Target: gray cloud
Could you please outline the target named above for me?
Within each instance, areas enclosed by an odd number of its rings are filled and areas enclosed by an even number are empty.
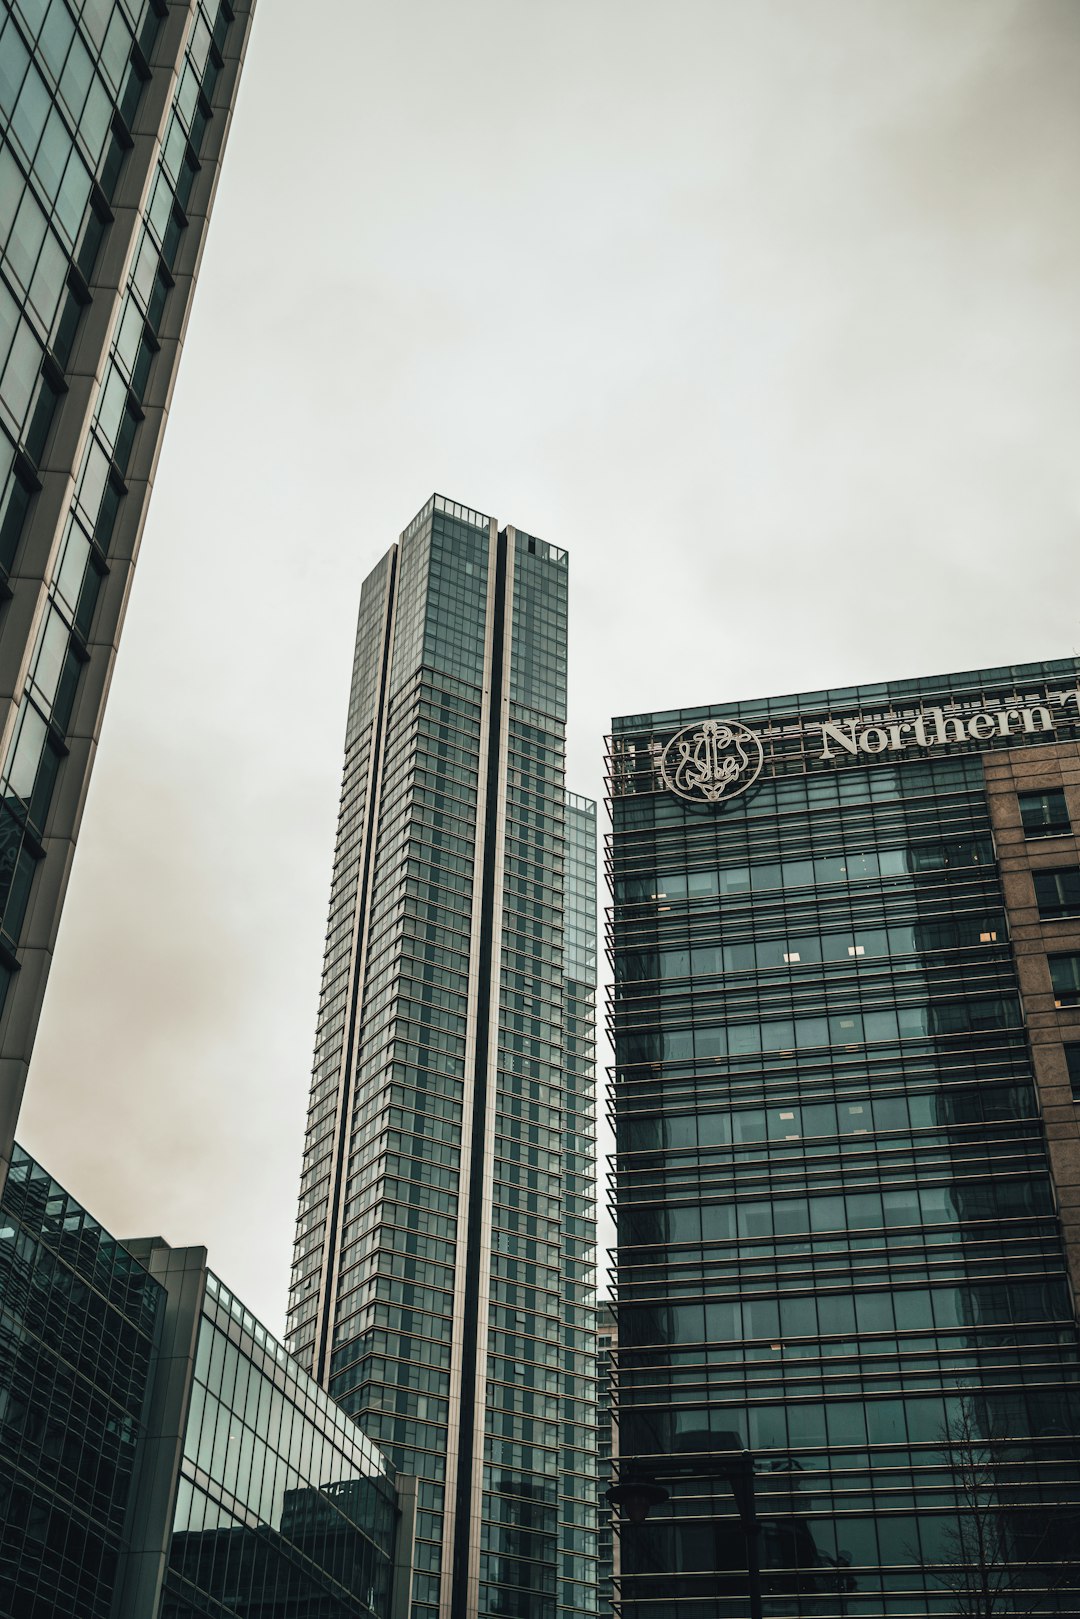
[[[1080,212],[1080,14],[1072,0],[756,0],[419,3],[261,2],[48,997],[22,1137],[114,1228],[209,1242],[213,1262],[272,1326],[281,1323],[327,894],[352,636],[360,579],[434,487],[568,547],[572,566],[572,784],[600,794],[599,741],[611,714],[1077,651]]]

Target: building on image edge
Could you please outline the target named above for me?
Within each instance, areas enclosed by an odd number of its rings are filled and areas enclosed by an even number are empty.
[[[254,11],[254,0],[0,0],[0,1186],[6,1171],[131,583]]]
[[[404,1619],[408,1599],[415,1493],[410,1480],[399,1480],[378,1450],[209,1269],[204,1248],[173,1248],[159,1237],[120,1244],[17,1144],[0,1207],[0,1614],[15,1619],[191,1619],[198,1615],[270,1619]]]
[[[1080,661],[1066,660],[616,719],[609,748],[613,1075],[618,1242],[617,1465],[622,1481],[651,1480],[669,1495],[637,1526],[620,1520],[615,1610],[634,1619],[714,1619],[747,1613],[748,1543],[732,1483],[744,1448],[753,1460],[764,1610],[820,1616],[983,1613],[977,1587],[986,1579],[1005,1612],[1080,1612],[1080,1419],[1076,1301],[1080,1277]]]
[[[433,496],[366,580],[361,595],[289,1314],[289,1347],[419,1489],[412,1619],[471,1619],[490,1614],[546,1619],[593,1612],[596,1600],[595,1155],[596,805],[565,791],[567,553],[460,503]]]

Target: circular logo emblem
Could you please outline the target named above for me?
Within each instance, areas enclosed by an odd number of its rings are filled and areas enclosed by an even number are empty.
[[[763,766],[763,750],[760,740],[749,728],[737,721],[707,720],[677,733],[664,748],[660,761],[661,776],[669,790],[686,801],[716,803],[738,796],[755,782]]]

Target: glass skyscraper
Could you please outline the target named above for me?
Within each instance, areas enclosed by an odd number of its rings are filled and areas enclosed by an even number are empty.
[[[634,1619],[714,1619],[751,1612],[747,1541],[732,1485],[743,1449],[754,1458],[762,1598],[767,1614],[888,1616],[1080,1613],[1080,1364],[1076,1310],[1080,1239],[1080,661],[1066,660],[617,719],[611,744],[616,1170],[619,1329],[617,1399],[619,1476],[669,1493],[640,1526],[621,1521],[617,1611]]]
[[[289,1347],[404,1472],[420,1480],[413,1619],[463,1619],[494,1614],[546,1619],[593,1612],[596,1600],[594,1174],[595,805],[565,793],[567,554],[465,506],[434,496],[363,584],[290,1302]]]
[[[7,1163],[161,439],[255,0],[0,0],[0,1182]]]

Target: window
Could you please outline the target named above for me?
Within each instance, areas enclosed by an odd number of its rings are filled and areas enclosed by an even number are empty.
[[[1040,918],[1047,919],[1070,916],[1080,916],[1080,867],[1053,869],[1033,872],[1034,887]]]
[[[1065,1043],[1064,1049],[1068,1073],[1074,1102],[1080,1103],[1080,1043]]]
[[[1064,792],[1061,788],[1043,791],[1023,792],[1018,794],[1023,829],[1027,838],[1056,836],[1069,833],[1071,826]]]
[[[1052,955],[1048,959],[1056,1007],[1066,1007],[1080,1005],[1080,954],[1068,954]]]

